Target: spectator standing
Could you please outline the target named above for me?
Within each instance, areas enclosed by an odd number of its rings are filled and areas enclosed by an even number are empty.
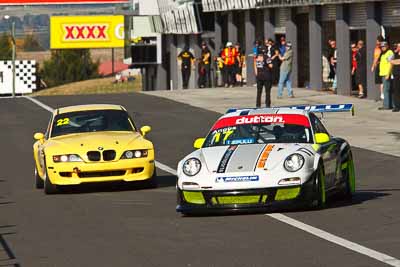
[[[236,43],[235,48],[236,52],[235,63],[235,82],[241,86],[242,86],[242,72],[244,59],[243,58],[243,53],[242,51],[239,43]]]
[[[356,44],[352,43],[351,45],[352,57],[352,61],[351,59],[352,64],[352,68],[351,73],[353,81],[353,85],[355,84],[356,84],[355,79],[355,73],[357,69],[357,62],[356,57],[358,50],[357,52],[357,48]],[[354,87],[352,85],[352,87],[353,89]]]
[[[199,76],[199,87],[202,88],[207,87],[211,87],[211,53],[206,43],[202,41],[202,48],[200,61]]]
[[[360,98],[364,98],[365,96],[365,92],[364,90],[366,82],[366,57],[365,59],[366,53],[363,40],[359,40],[357,43],[357,50],[355,58],[357,64],[357,68],[355,72],[355,80],[358,91],[358,97]]]
[[[382,36],[378,36],[377,38],[376,45],[374,51],[374,56],[373,63],[371,67],[371,72],[375,73],[375,83],[380,85],[380,99],[383,100],[384,98],[383,89],[383,85],[382,80],[379,74],[379,67],[381,52],[380,43],[384,41],[383,37]]]
[[[283,56],[284,56],[284,55],[286,51],[286,40],[284,36],[283,35],[280,39],[279,50],[280,55]]]
[[[270,40],[271,52],[271,58],[273,66],[273,84],[278,84],[279,81],[280,69],[281,62],[279,57],[280,57],[279,47],[277,46],[273,40]]]
[[[287,42],[286,51],[283,57],[281,56],[279,57],[282,62],[280,68],[280,74],[278,88],[278,98],[282,98],[283,91],[283,87],[286,86],[288,91],[288,96],[292,98],[294,98],[294,96],[291,85],[291,81],[290,77],[292,69],[293,61],[293,53],[292,46],[291,42]]]
[[[229,87],[227,86],[233,87],[233,86],[235,82],[235,67],[234,69],[236,55],[236,51],[234,47],[233,46],[232,42],[227,42],[225,49],[223,51],[221,56],[223,60],[224,64],[224,68],[225,76],[224,74],[225,82],[224,80],[225,87]]]
[[[195,58],[191,52],[190,52],[189,48],[186,44],[183,50],[182,50],[178,56],[178,59],[181,63],[181,69],[182,77],[183,89],[187,89],[188,87],[189,82],[191,74],[192,66],[195,60]]]
[[[393,84],[393,107],[392,112],[399,112],[400,110],[400,44],[399,42],[396,46],[396,52],[395,50],[394,60],[391,61],[392,67],[393,81],[392,86]]]
[[[391,65],[390,61],[393,59],[394,55],[393,51],[389,49],[389,45],[386,41],[380,43],[381,51],[380,61],[379,65],[380,71],[379,73],[382,80],[384,97],[383,102],[383,107],[380,107],[379,110],[387,110],[391,109],[391,99],[390,92],[391,88],[390,87]]]
[[[256,106],[257,108],[261,107],[261,98],[263,89],[265,88],[265,106],[270,108],[271,104],[271,100],[272,74],[273,68],[271,59],[266,57],[265,53],[259,52],[254,63],[254,69],[256,77],[257,83],[257,89]]]
[[[334,78],[333,79],[332,89],[336,94],[337,88],[337,78],[336,74],[337,56],[336,40],[331,40],[330,43],[330,52],[329,59],[331,72],[330,77]]]

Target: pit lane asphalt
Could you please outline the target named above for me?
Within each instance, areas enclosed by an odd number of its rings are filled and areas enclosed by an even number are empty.
[[[147,190],[99,187],[82,190],[73,190],[64,194],[48,196],[33,188],[33,164],[32,155],[33,133],[46,129],[50,113],[27,99],[0,99],[0,160],[1,164],[0,183],[0,266],[336,266],[385,266],[384,264],[311,235],[261,214],[249,215],[185,218],[175,212],[175,177],[159,170],[160,189]],[[358,191],[351,203],[335,201],[322,211],[298,211],[284,213],[291,217],[372,249],[400,258],[400,180],[397,169],[400,164],[400,158],[393,157],[362,149],[353,148],[357,174]],[[139,125],[150,124],[153,130],[149,137],[156,146],[157,160],[173,168],[181,158],[192,150],[192,143],[194,139],[205,135],[219,114],[160,98],[139,94],[122,95],[47,97],[37,98],[52,107],[92,103],[111,103],[125,105]]]

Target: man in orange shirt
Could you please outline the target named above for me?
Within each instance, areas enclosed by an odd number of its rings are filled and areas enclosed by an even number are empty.
[[[237,52],[235,48],[233,46],[232,42],[227,42],[226,46],[222,52],[221,58],[222,58],[224,65],[224,70],[225,74],[224,77],[224,81],[225,87],[229,87],[227,86],[233,87],[233,86],[235,82],[235,61],[237,56]]]

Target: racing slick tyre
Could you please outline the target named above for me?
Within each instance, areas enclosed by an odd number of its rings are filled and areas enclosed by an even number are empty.
[[[35,169],[35,188],[38,189],[43,189],[44,187],[44,183],[43,179],[39,176],[36,166]]]
[[[314,189],[313,188],[314,194],[314,198],[311,205],[311,208],[316,209],[323,209],[325,206],[326,201],[325,180],[325,176],[323,167],[322,163],[320,163],[318,168],[316,171],[313,185]]]
[[[355,191],[355,175],[354,164],[351,152],[350,151],[348,158],[347,162],[346,162],[342,164],[342,173],[345,181],[344,183],[343,194],[344,198],[350,200],[352,197]]]

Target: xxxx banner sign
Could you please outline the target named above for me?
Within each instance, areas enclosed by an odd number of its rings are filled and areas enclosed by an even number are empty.
[[[124,16],[55,16],[50,18],[50,43],[51,49],[89,48],[113,48],[124,47]]]

